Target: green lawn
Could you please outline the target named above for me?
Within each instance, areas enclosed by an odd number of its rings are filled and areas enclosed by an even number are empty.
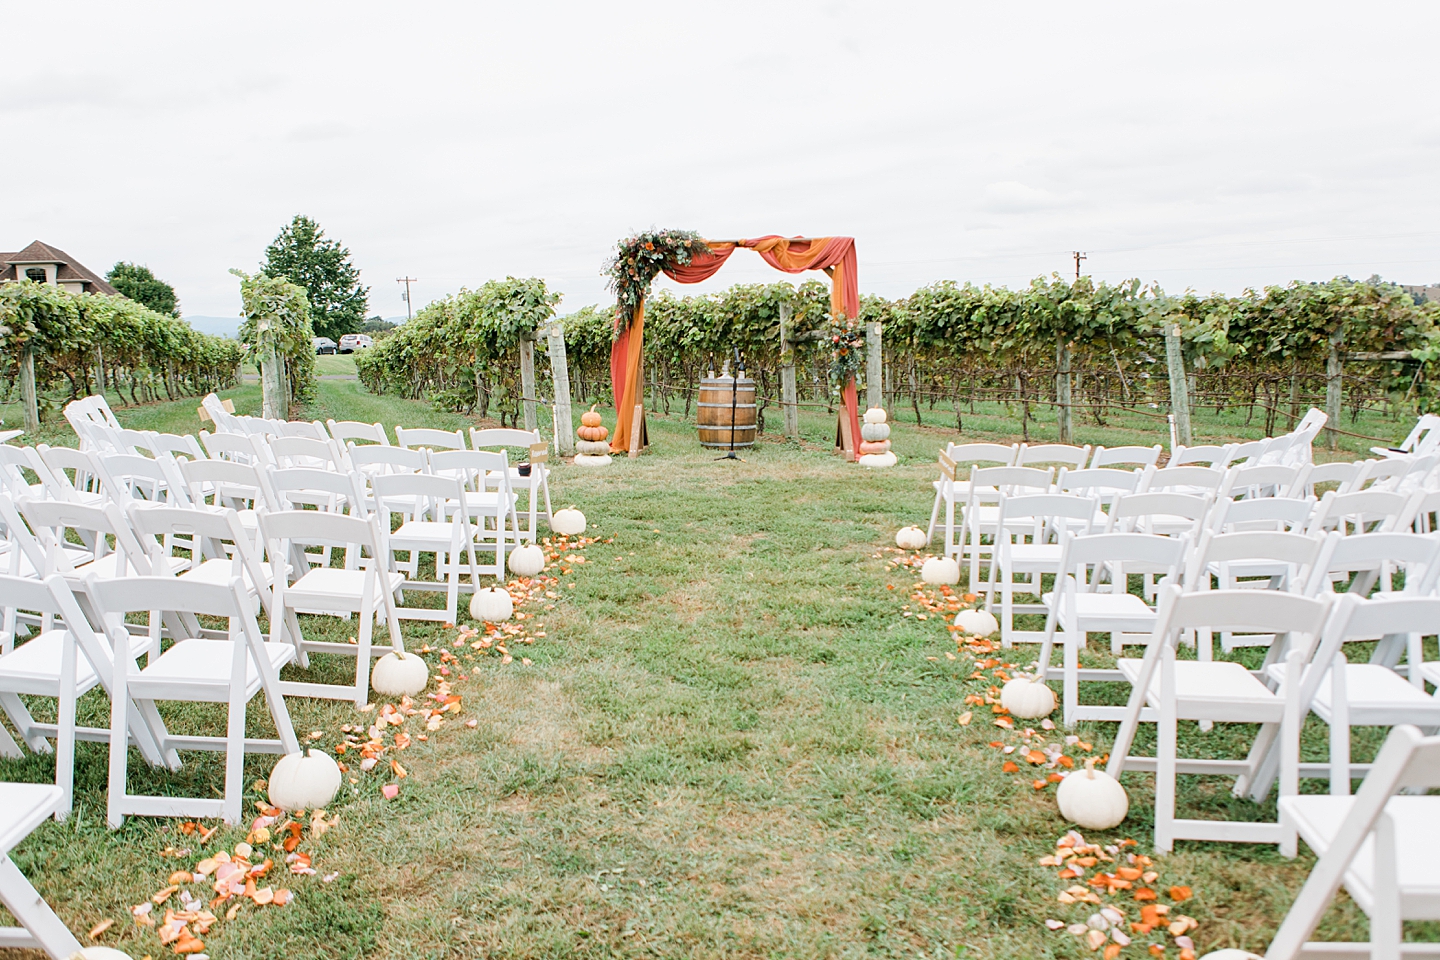
[[[954,435],[953,413],[937,409],[917,428],[902,412],[893,435],[901,466],[869,473],[830,455],[834,417],[807,410],[801,443],[776,440],[774,407],[769,432],[740,462],[716,462],[679,417],[652,416],[650,451],[599,470],[554,465],[555,506],[579,505],[600,538],[561,579],[541,637],[507,665],[492,655],[461,664],[453,686],[475,728],[454,721],[399,755],[409,774],[396,801],[381,798],[384,771],[363,775],[331,805],[339,826],[305,845],[319,876],[287,878],[298,899],[284,908],[245,909],[205,937],[212,958],[897,957],[1035,958],[1092,956],[1077,938],[1045,929],[1046,918],[1083,922],[1089,908],[1057,905],[1055,871],[1035,865],[1065,830],[1049,790],[1034,791],[1028,775],[1004,775],[991,740],[1003,736],[980,705],[970,726],[957,723],[966,694],[982,693],[994,679],[971,680],[972,657],[956,650],[942,619],[901,616],[914,576],[889,566],[895,529],[928,518],[935,448]],[[171,954],[127,915],[199,852],[173,821],[132,819],[115,833],[104,828],[105,749],[79,745],[76,813],[68,823],[41,827],[14,857],[74,931],[115,918],[103,940],[137,956]],[[1313,860],[1283,861],[1271,848],[1185,843],[1162,866],[1162,883],[1191,885],[1198,951],[1231,944],[1263,949]],[[354,381],[322,381],[313,417],[455,427],[471,421],[418,404],[371,396]],[[297,731],[333,748],[342,726],[374,719],[341,704],[292,700]],[[220,769],[214,757],[197,757],[174,776],[132,765],[132,788],[219,791]],[[1221,783],[1189,780],[1181,792],[1181,815],[1229,810],[1258,818],[1275,810],[1232,801]],[[117,411],[127,425],[194,432],[200,425],[193,400]],[[1131,818],[1097,841],[1131,837],[1150,850],[1150,776],[1130,774]],[[1082,442],[1161,442],[1148,420],[1116,418],[1109,428],[1078,423]],[[966,437],[1011,438],[1017,428],[998,411],[966,417]],[[1184,747],[1216,753],[1241,742],[1236,733],[1181,727]],[[48,757],[0,762],[0,777],[41,781],[53,775]],[[1330,913],[1324,936],[1364,936],[1363,917],[1348,903]],[[407,645],[447,645],[455,631],[406,623]],[[1204,436],[1246,436],[1242,425],[1201,417]],[[1114,725],[1090,724],[1077,731],[1103,754]],[[258,408],[257,384],[227,392],[242,413]],[[1362,421],[1362,431],[1402,437],[1409,424]],[[344,637],[342,622],[312,617],[306,629]],[[206,850],[243,840],[244,828],[218,832]],[[247,780],[264,778],[272,761],[258,756],[247,763]],[[39,439],[64,443],[67,431],[49,423]],[[1321,749],[1325,729],[1307,730],[1307,752]],[[92,696],[81,706],[101,724],[104,705]],[[204,711],[171,713],[177,723],[196,723]],[[1357,738],[1357,760],[1373,748],[1374,738]],[[1142,937],[1121,956],[1145,957]],[[165,855],[176,846],[198,851],[185,859]],[[316,670],[339,676],[344,663],[321,664]]]

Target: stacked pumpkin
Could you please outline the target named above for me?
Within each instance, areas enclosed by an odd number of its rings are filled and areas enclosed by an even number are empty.
[[[859,446],[859,464],[869,467],[887,467],[895,465],[897,458],[891,451],[890,432],[886,413],[883,408],[876,407],[866,410],[861,428],[861,442]]]
[[[610,446],[607,439],[609,431],[603,424],[601,416],[592,404],[592,408],[581,415],[581,425],[576,432],[578,433],[576,464],[598,466],[610,463]]]

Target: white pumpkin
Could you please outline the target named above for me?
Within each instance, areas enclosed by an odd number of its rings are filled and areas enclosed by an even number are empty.
[[[1200,960],[1265,960],[1262,956],[1238,948],[1225,948],[1205,954]]]
[[[882,408],[876,406],[865,411],[863,418],[864,422],[868,424],[882,424],[886,422],[887,418],[886,411]]]
[[[554,513],[551,519],[550,526],[553,532],[566,536],[576,536],[584,533],[587,527],[587,522],[583,512],[573,508],[565,508]]]
[[[894,466],[899,461],[893,452],[862,455],[858,460],[859,465],[869,468],[886,468]]]
[[[861,427],[862,440],[873,442],[883,441],[889,439],[890,435],[890,428],[888,423],[872,423],[866,422]]]
[[[901,528],[896,535],[896,545],[902,549],[911,550],[920,550],[928,543],[928,537],[925,530],[913,525]]]
[[[576,446],[578,453],[583,455],[596,456],[608,456],[610,452],[610,445],[609,441],[596,441],[578,440]]]
[[[945,585],[958,583],[960,575],[958,562],[952,557],[930,557],[923,564],[921,570],[921,577],[924,582],[933,585]]]
[[[396,651],[387,654],[377,660],[372,670],[371,687],[378,693],[391,696],[404,696],[413,695],[423,691],[428,681],[428,666],[422,658],[415,654]]]
[[[342,783],[342,774],[335,760],[327,753],[311,748],[307,754],[298,752],[284,756],[275,765],[268,779],[268,796],[272,805],[288,811],[323,808],[333,800]]]
[[[997,619],[989,611],[975,609],[959,611],[954,620],[954,625],[968,636],[990,637],[1000,629]]]
[[[580,454],[575,457],[573,463],[578,466],[591,467],[598,467],[607,465],[611,463],[611,458],[608,454],[604,455],[590,455]]]
[[[1056,797],[1060,813],[1068,820],[1086,829],[1111,829],[1123,821],[1128,811],[1128,797],[1122,785],[1105,772],[1094,770],[1095,761],[1093,757],[1086,760],[1084,769],[1071,772],[1060,783]]]
[[[510,619],[514,611],[513,599],[507,590],[497,587],[488,587],[477,590],[472,597],[469,608],[471,616],[475,620],[493,623],[503,622]]]
[[[83,948],[70,956],[69,960],[132,960],[131,956],[118,950],[103,946],[91,946]]]
[[[535,576],[543,570],[545,563],[545,554],[542,548],[535,544],[527,544],[518,547],[509,554],[508,563],[510,571],[518,576],[529,577]]]
[[[1001,706],[1010,712],[1011,716],[1022,719],[1036,719],[1045,717],[1054,711],[1056,704],[1054,693],[1048,685],[1036,679],[1021,676],[1014,678],[1005,683],[1000,694]]]

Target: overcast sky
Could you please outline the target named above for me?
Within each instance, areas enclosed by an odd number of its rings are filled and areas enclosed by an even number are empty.
[[[600,267],[619,236],[651,226],[693,229],[711,237],[844,234],[857,237],[861,290],[894,297],[941,278],[1017,286],[1044,272],[1074,273],[1073,249],[1088,253],[1083,269],[1099,278],[1236,292],[1250,285],[1375,273],[1400,282],[1440,282],[1440,132],[1435,65],[1440,3],[803,2],[647,3],[292,3],[53,3],[9,11],[1,70],[5,199],[0,251],[42,238],[102,273],[121,258],[146,264],[176,287],[187,315],[234,316],[240,301],[229,267],[255,268],[266,245],[295,213],[306,213],[350,248],[371,290],[371,313],[404,316],[397,276],[417,276],[416,304],[503,275],[540,276],[565,295],[562,313],[606,298]],[[786,278],[742,251],[705,288]]]

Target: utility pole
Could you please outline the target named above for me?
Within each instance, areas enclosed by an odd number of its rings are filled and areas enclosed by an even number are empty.
[[[406,276],[402,278],[397,278],[397,283],[403,283],[405,286],[405,291],[402,296],[407,305],[407,319],[413,318],[413,314],[410,290],[410,283],[418,282],[418,278],[413,278]]]
[[[1086,253],[1079,251],[1073,251],[1073,256],[1075,260],[1075,275],[1077,280],[1081,277],[1081,261],[1088,259]]]

